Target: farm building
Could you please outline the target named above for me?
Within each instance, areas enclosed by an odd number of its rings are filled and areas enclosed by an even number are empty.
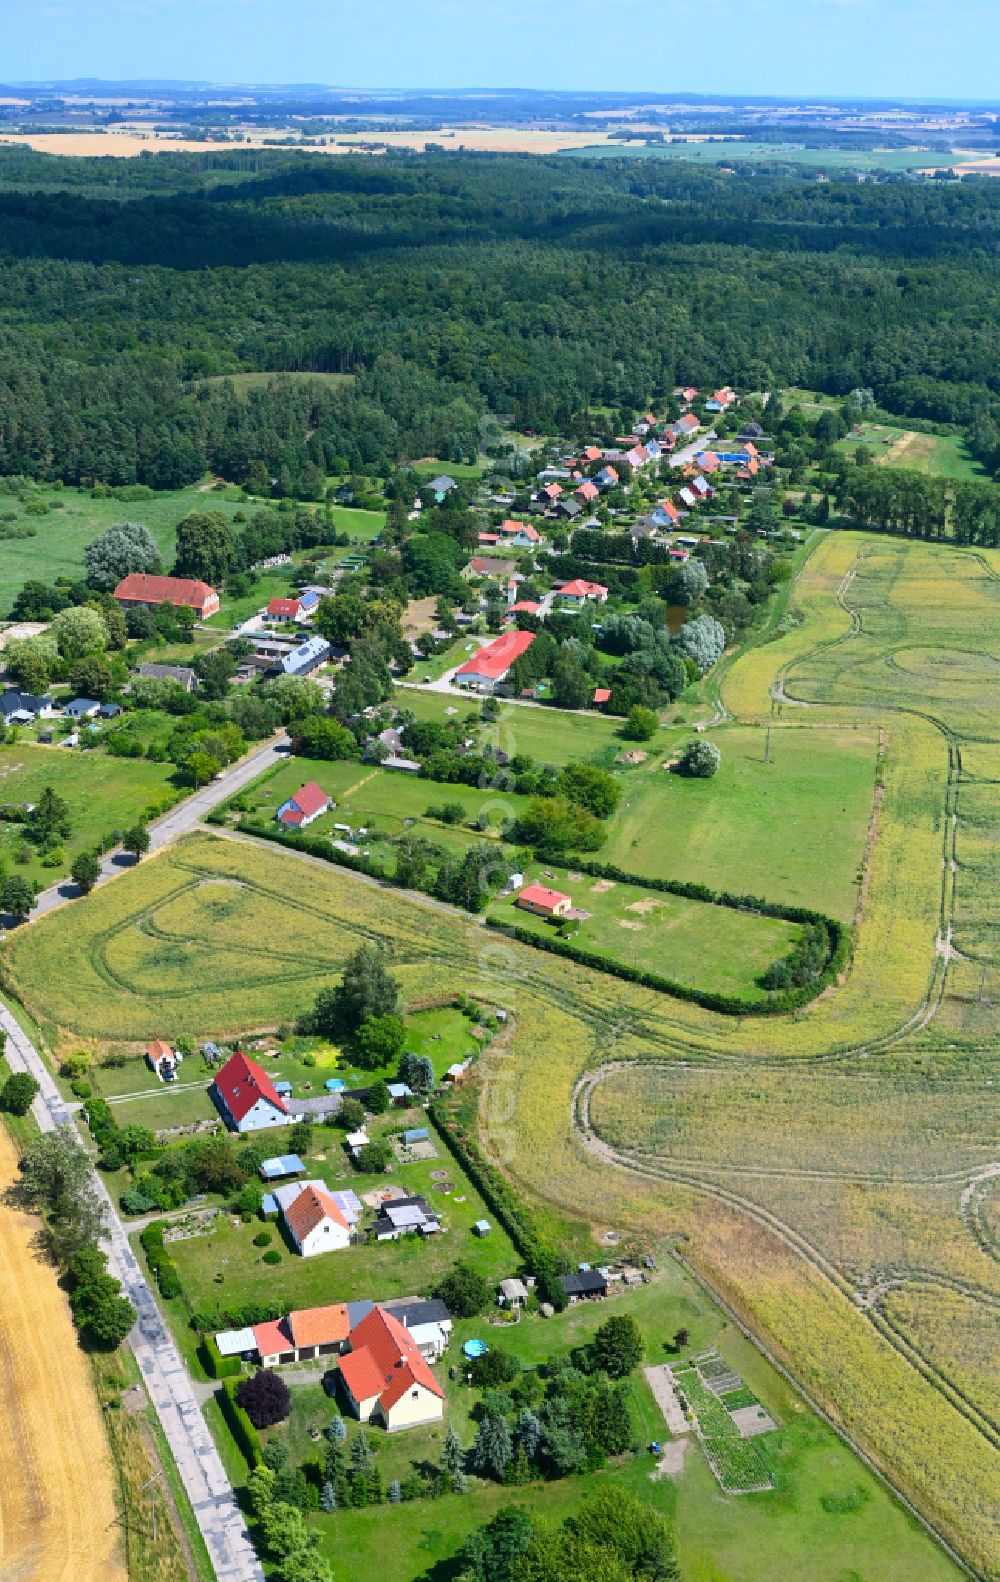
[[[584,1269],[572,1274],[560,1276],[560,1283],[569,1302],[574,1302],[581,1299],[598,1299],[607,1295],[608,1285],[607,1278],[600,1270]]]
[[[389,1432],[442,1419],[444,1404],[443,1392],[415,1341],[401,1322],[384,1308],[376,1307],[350,1332],[348,1353],[340,1360],[340,1376],[352,1411],[361,1421],[382,1423]]]
[[[538,916],[546,918],[558,918],[566,915],[572,908],[572,898],[535,882],[525,887],[516,898],[515,905]]]
[[[218,612],[220,605],[219,595],[216,591],[200,580],[133,572],[124,578],[114,590],[114,598],[124,609],[140,607],[154,609],[166,605],[178,608],[191,608],[201,621]]]
[[[235,1052],[218,1072],[212,1085],[212,1091],[227,1123],[234,1130],[244,1133],[290,1123],[293,1119],[269,1076],[257,1063],[241,1052]]]
[[[315,781],[309,781],[279,807],[275,818],[286,828],[303,828],[327,811],[332,805],[332,798],[321,789]]]
[[[534,633],[515,630],[506,633],[481,649],[457,669],[454,679],[457,685],[469,686],[481,691],[491,691],[505,679],[514,663],[530,646],[534,638]]]

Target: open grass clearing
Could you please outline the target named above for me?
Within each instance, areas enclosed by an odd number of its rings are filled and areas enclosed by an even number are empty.
[[[286,381],[293,384],[315,384],[331,388],[346,387],[354,384],[354,376],[350,374],[303,371],[254,371],[202,377],[195,382],[200,386],[212,387],[230,383],[238,395],[247,396],[251,391],[262,390],[275,383]]]
[[[573,946],[694,988],[764,1000],[767,996],[755,981],[773,961],[786,955],[801,933],[798,925],[729,908],[719,907],[630,884],[574,875],[574,869],[533,862],[524,871],[528,883],[540,883],[570,895],[574,906],[591,914],[574,927]],[[517,907],[514,897],[493,902],[486,915],[508,925],[516,925],[543,939],[555,934],[554,924]]]
[[[700,142],[628,143],[613,142],[561,149],[560,153],[590,158],[661,158],[690,161],[699,164],[738,163],[770,164],[783,163],[823,170],[902,171],[960,166],[970,157],[952,152],[911,149],[857,150],[842,148],[813,148],[794,143],[769,143],[746,139],[720,139]]]
[[[92,848],[110,832],[146,818],[153,809],[160,811],[183,793],[170,781],[174,766],[137,759],[112,758],[98,748],[86,751],[62,746],[43,746],[22,741],[0,747],[0,802],[25,805],[37,803],[47,785],[67,801],[72,821],[71,833],[63,844],[64,860],[50,867],[43,864],[36,847],[24,839],[24,824],[5,822],[0,825],[0,854],[15,871],[45,887],[66,875],[76,854]],[[22,864],[16,855],[24,847],[31,852],[30,859]]]
[[[32,538],[0,540],[0,613],[8,613],[14,597],[28,577],[50,582],[57,576],[82,577],[84,546],[113,524],[132,520],[148,527],[166,568],[173,564],[176,524],[191,511],[219,511],[230,520],[240,503],[195,485],[181,490],[157,492],[150,498],[123,502],[110,497],[92,498],[89,490],[66,487],[57,489],[39,486],[26,489],[24,504],[16,496],[0,492],[0,512],[15,514],[11,528],[30,527],[35,530]],[[50,506],[46,515],[36,516],[25,511],[27,500],[39,500]]]

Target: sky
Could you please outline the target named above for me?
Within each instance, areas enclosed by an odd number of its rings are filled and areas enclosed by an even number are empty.
[[[1,0],[0,79],[8,82],[82,77],[208,80],[232,83],[314,82],[365,89],[503,87],[793,96],[838,96],[955,99],[1000,99],[1000,4],[995,0],[740,0],[650,0],[643,5],[631,0]]]

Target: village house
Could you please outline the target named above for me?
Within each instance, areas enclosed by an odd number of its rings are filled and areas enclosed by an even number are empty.
[[[281,673],[294,676],[307,676],[320,666],[331,654],[330,644],[320,636],[313,636],[308,638],[277,660],[272,667],[274,673]]]
[[[205,620],[219,611],[220,603],[218,593],[202,581],[198,580],[133,572],[120,581],[114,591],[114,597],[123,609],[141,607],[153,609],[166,605],[178,608],[191,608],[199,619]]]
[[[575,492],[577,498],[584,503],[590,503],[599,496],[599,489],[596,483],[588,479],[579,485]]]
[[[282,597],[271,598],[266,609],[266,617],[268,621],[278,624],[289,622],[300,622],[306,618],[300,599],[292,596]]]
[[[5,726],[27,724],[38,718],[53,718],[56,712],[52,699],[48,694],[37,695],[10,689],[0,699],[0,715]]]
[[[588,601],[603,603],[608,599],[608,588],[602,585],[577,578],[565,583],[556,590],[554,597],[577,609],[583,608]]]
[[[276,1188],[273,1194],[290,1235],[301,1257],[310,1257],[326,1252],[345,1249],[351,1242],[352,1228],[344,1212],[329,1192],[324,1182],[315,1179],[290,1183]]]
[[[619,482],[619,475],[616,469],[612,465],[607,465],[598,472],[594,480],[601,489],[606,489],[615,487]]]
[[[569,896],[533,882],[520,891],[515,901],[515,905],[538,916],[549,919],[557,919],[566,915],[572,909],[572,901]]]
[[[677,526],[681,519],[680,512],[671,500],[663,500],[657,504],[649,514],[647,520],[657,528],[667,529]]]
[[[279,807],[276,816],[277,821],[287,828],[303,828],[310,824],[333,806],[333,800],[314,780],[305,784]]]
[[[67,717],[77,720],[96,717],[101,709],[100,701],[91,698],[76,697],[66,704],[64,711]]]
[[[350,1330],[349,1305],[340,1303],[327,1306],[291,1312],[280,1320],[257,1324],[252,1328],[253,1346],[263,1367],[272,1367],[341,1353],[347,1347]],[[223,1348],[224,1343],[232,1344],[232,1339],[245,1338],[245,1330],[216,1336],[216,1342],[222,1355],[228,1354]]]
[[[500,558],[473,556],[464,568],[461,574],[465,580],[470,580],[477,577],[497,578],[510,576],[517,569],[514,561]]]
[[[294,1118],[290,1113],[268,1074],[248,1056],[239,1051],[234,1053],[216,1075],[211,1090],[228,1126],[241,1134],[290,1123]]]
[[[506,545],[521,548],[532,548],[543,542],[543,537],[533,525],[508,518],[501,524],[500,533],[500,539]]]
[[[197,685],[196,674],[192,668],[185,666],[157,663],[143,663],[138,666],[136,674],[141,677],[158,681],[174,682],[188,693],[195,692]]]
[[[456,490],[458,486],[454,478],[449,475],[439,475],[430,481],[428,487],[434,494],[436,502],[440,503],[450,494]]]
[[[504,681],[516,660],[529,648],[534,638],[534,633],[515,630],[506,633],[480,650],[456,670],[454,681],[456,685],[472,687],[476,690],[490,692]]]
[[[350,1408],[361,1422],[381,1423],[389,1432],[443,1419],[444,1394],[421,1351],[403,1324],[384,1308],[376,1307],[349,1332],[349,1351],[339,1361],[340,1376]]]
[[[165,1040],[155,1040],[146,1048],[145,1055],[148,1064],[161,1081],[168,1082],[175,1080],[177,1069],[183,1058],[179,1051],[175,1051]]]

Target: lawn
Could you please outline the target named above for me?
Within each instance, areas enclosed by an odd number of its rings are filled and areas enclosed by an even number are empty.
[[[498,722],[484,725],[481,716],[481,700],[475,697],[464,698],[399,686],[394,697],[399,707],[409,710],[420,720],[472,719],[481,729],[481,740],[513,756],[521,752],[543,763],[560,766],[577,760],[612,766],[620,752],[637,745],[647,752],[666,751],[676,739],[676,734],[664,729],[650,743],[634,744],[621,737],[622,720],[598,713],[583,715],[514,703],[501,704]],[[423,666],[417,665],[413,673],[423,675]]]
[[[264,389],[278,380],[296,383],[321,384],[331,387],[348,386],[354,383],[354,376],[350,374],[301,371],[256,371],[204,377],[196,381],[198,385],[215,386],[225,383],[231,383],[238,394],[245,396],[251,391]]]
[[[424,1195],[441,1213],[445,1229],[432,1238],[405,1237],[396,1242],[358,1244],[332,1254],[304,1259],[293,1252],[276,1224],[272,1246],[282,1253],[280,1265],[262,1263],[263,1250],[252,1244],[261,1227],[258,1221],[236,1224],[227,1216],[219,1216],[214,1233],[173,1243],[171,1250],[188,1300],[195,1309],[256,1300],[281,1300],[290,1309],[371,1298],[391,1298],[430,1291],[459,1258],[468,1262],[493,1283],[516,1271],[519,1259],[508,1237],[442,1144],[439,1159],[394,1166],[388,1175],[366,1176],[353,1171],[343,1147],[343,1132],[335,1128],[315,1127],[312,1151],[304,1158],[310,1178],[322,1178],[334,1189],[351,1188],[360,1194],[388,1184],[403,1186],[411,1195]],[[369,1127],[369,1135],[418,1122],[419,1112],[396,1111]],[[494,1229],[484,1239],[471,1234],[474,1222],[487,1217]],[[433,1180],[432,1172],[447,1170],[446,1182]]]
[[[230,519],[240,503],[194,486],[182,490],[158,492],[150,499],[123,502],[110,497],[93,499],[87,489],[39,487],[25,491],[26,499],[41,500],[51,507],[45,516],[29,515],[16,495],[0,494],[0,513],[15,513],[13,528],[30,527],[36,531],[32,538],[0,540],[0,613],[8,613],[15,594],[29,577],[49,582],[57,576],[82,576],[84,546],[113,524],[129,520],[144,524],[150,531],[168,569],[173,560],[176,524],[190,511],[216,510]]]
[[[765,763],[765,729],[731,725],[710,734],[722,755],[718,773],[705,781],[663,772],[659,755],[628,777],[625,797],[614,818],[610,835],[598,858],[633,872],[760,895],[771,901],[814,907],[848,922],[853,916],[866,833],[871,815],[877,743],[874,729],[773,728]]]
[[[486,463],[482,460],[478,460],[474,463],[460,462],[444,462],[434,458],[424,458],[410,464],[411,469],[423,483],[437,476],[449,476],[457,482],[465,480],[478,480],[486,469]]]
[[[518,1503],[549,1522],[561,1521],[605,1480],[627,1488],[675,1521],[681,1574],[695,1582],[773,1582],[773,1578],[808,1574],[811,1582],[842,1582],[850,1575],[877,1575],[880,1582],[948,1582],[957,1575],[868,1473],[675,1266],[669,1264],[650,1284],[597,1304],[581,1303],[548,1321],[529,1315],[515,1326],[495,1329],[487,1319],[457,1322],[449,1358],[472,1333],[486,1337],[491,1346],[510,1350],[528,1367],[568,1353],[613,1313],[631,1313],[644,1333],[647,1362],[671,1360],[666,1340],[680,1326],[690,1329],[692,1350],[712,1345],[747,1379],[780,1424],[780,1432],[769,1436],[767,1454],[776,1464],[780,1485],[776,1493],[738,1498],[723,1496],[692,1438],[678,1475],[654,1480],[655,1457],[646,1449],[593,1474],[508,1489],[473,1479],[470,1494],[311,1517],[325,1554],[346,1572],[369,1565],[376,1547],[381,1569],[405,1582],[428,1575],[446,1575],[465,1536],[504,1505]],[[288,1423],[267,1432],[288,1445],[293,1463],[319,1459],[325,1443],[311,1438],[337,1411],[318,1384],[296,1384],[291,1373],[293,1408]],[[433,1425],[393,1436],[369,1433],[384,1483],[406,1476],[415,1462],[439,1461],[445,1428]],[[476,1432],[469,1411],[480,1395],[439,1372],[446,1391],[446,1418],[467,1446]],[[638,1441],[669,1438],[645,1380],[638,1372],[632,1379]],[[359,1431],[349,1420],[348,1443]]]
[[[271,599],[295,594],[300,577],[299,569],[293,564],[259,572],[259,579],[248,594],[237,597],[222,592],[219,611],[205,623],[206,627],[227,629],[239,625],[266,606]]]
[[[72,821],[71,833],[63,845],[64,859],[51,867],[44,865],[33,846],[23,840],[23,825],[6,822],[0,824],[0,857],[15,865],[15,854],[24,846],[32,854],[26,863],[17,862],[14,870],[46,887],[66,875],[75,856],[112,833],[169,805],[183,793],[169,780],[174,766],[139,760],[112,758],[99,748],[83,751],[60,746],[42,746],[25,742],[0,747],[0,796],[4,803],[28,804],[37,802],[45,786],[51,786],[68,804]]]
[[[326,762],[295,757],[243,793],[239,801],[249,803],[250,813],[268,817],[307,780],[314,779],[335,801],[336,806],[309,825],[309,834],[334,838],[345,833],[334,828],[337,823],[348,825],[355,831],[366,829],[365,849],[382,837],[394,838],[407,831],[460,853],[486,836],[477,828],[471,828],[481,814],[487,819],[487,830],[495,834],[504,821],[523,809],[528,799],[512,793],[455,784],[442,784],[408,773],[355,762]],[[426,816],[428,808],[450,802],[460,804],[464,811],[464,821],[453,825]]]

